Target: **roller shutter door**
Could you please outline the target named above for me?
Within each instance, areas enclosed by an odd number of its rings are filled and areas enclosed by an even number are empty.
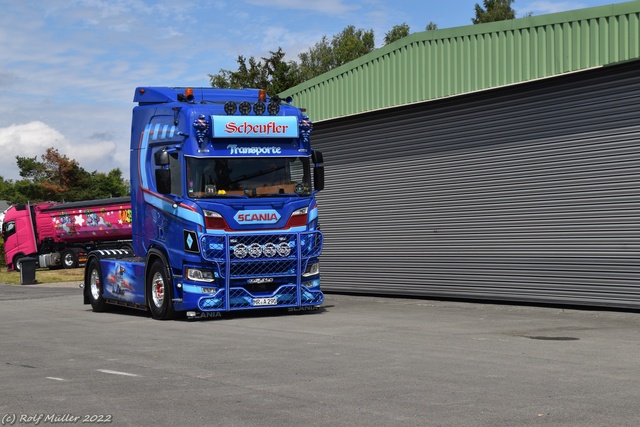
[[[326,236],[321,269],[324,290],[338,292],[599,305],[640,308],[640,64],[636,62],[501,89],[317,123],[312,137],[315,148],[323,151],[327,173],[326,189],[319,194],[320,224]]]

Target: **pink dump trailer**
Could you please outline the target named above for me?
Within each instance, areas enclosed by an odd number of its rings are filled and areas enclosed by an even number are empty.
[[[20,268],[19,260],[26,257],[38,258],[38,267],[63,268],[74,268],[84,263],[88,252],[95,249],[131,249],[131,200],[127,197],[57,204],[49,202],[15,205],[7,210],[2,227],[7,268],[11,270]]]

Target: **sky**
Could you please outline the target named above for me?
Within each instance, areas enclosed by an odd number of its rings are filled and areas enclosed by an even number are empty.
[[[134,89],[139,86],[210,86],[208,74],[217,74],[221,69],[237,70],[237,56],[262,58],[281,47],[286,54],[286,60],[297,60],[299,53],[307,51],[325,36],[330,39],[350,25],[367,30],[374,29],[377,48],[382,46],[385,33],[396,25],[407,23],[412,33],[422,31],[429,22],[437,23],[439,29],[470,25],[477,0],[204,0],[198,1],[160,0],[0,0],[0,176],[6,180],[21,180],[15,156],[40,158],[47,148],[53,147],[88,171],[108,172],[119,167],[125,179],[129,178],[129,139]],[[616,0],[577,0],[555,1],[516,0],[513,4],[519,18],[530,12],[537,15],[611,4]]]

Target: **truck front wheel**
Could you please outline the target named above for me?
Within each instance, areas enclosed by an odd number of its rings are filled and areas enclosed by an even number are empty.
[[[103,285],[101,269],[99,261],[95,258],[89,263],[87,278],[89,282],[84,285],[88,287],[89,301],[94,312],[101,312],[105,310],[105,302],[103,296]]]
[[[18,254],[13,257],[13,267],[16,271],[20,271],[21,267],[21,259],[25,257],[25,255],[21,253]]]
[[[167,275],[165,265],[160,259],[154,261],[149,270],[147,288],[147,300],[153,318],[160,320],[166,320],[173,319],[175,314],[172,300],[173,296],[172,285]]]
[[[67,250],[62,253],[62,263],[64,268],[67,269],[76,268],[78,265],[78,257],[76,252],[72,250]]]

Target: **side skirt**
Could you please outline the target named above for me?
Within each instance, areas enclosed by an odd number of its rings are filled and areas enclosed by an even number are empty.
[[[132,308],[144,311],[148,311],[148,308],[144,305],[128,302],[109,299],[105,299],[105,303],[111,304],[112,305],[121,306],[125,307]]]

